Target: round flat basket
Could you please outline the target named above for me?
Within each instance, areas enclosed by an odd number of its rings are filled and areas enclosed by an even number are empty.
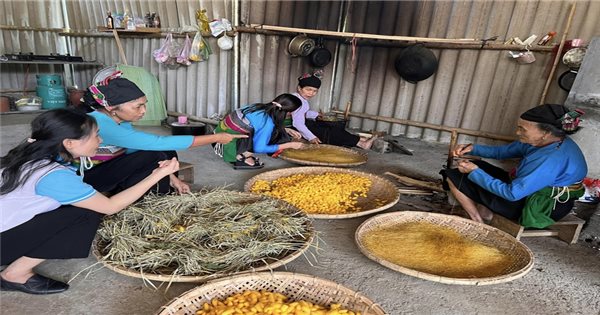
[[[271,271],[276,268],[286,264],[301,256],[310,247],[315,235],[314,229],[310,220],[305,216],[304,212],[287,203],[270,197],[253,194],[231,191],[231,196],[241,196],[244,204],[248,204],[254,201],[267,199],[276,201],[276,203],[281,205],[281,211],[278,216],[283,218],[282,214],[287,213],[291,215],[284,218],[299,218],[304,217],[303,223],[305,232],[302,236],[294,236],[294,239],[288,238],[288,242],[294,242],[300,245],[294,250],[286,250],[276,257],[265,257],[257,260],[250,266],[246,269],[233,272],[213,272],[195,275],[177,275],[170,271],[165,270],[165,273],[153,273],[143,272],[137,269],[130,268],[105,260],[106,252],[110,245],[100,239],[98,233],[92,245],[92,251],[95,257],[106,267],[118,273],[129,276],[149,280],[163,282],[205,282],[212,279],[239,274],[261,271]],[[237,226],[236,221],[240,215],[239,211],[228,226]],[[266,219],[269,226],[274,223],[270,219]],[[194,247],[201,247],[199,244]],[[215,256],[220,254],[215,252]]]
[[[533,253],[523,244],[505,232],[484,224],[456,216],[425,212],[411,211],[399,211],[390,213],[377,215],[363,222],[358,228],[355,234],[355,240],[361,252],[369,258],[388,268],[408,275],[427,280],[450,284],[473,285],[484,285],[508,282],[520,278],[529,272],[533,266]],[[482,277],[474,277],[464,278],[443,276],[405,267],[391,262],[378,256],[365,245],[365,236],[378,229],[399,226],[407,223],[427,223],[452,230],[469,241],[475,242],[497,250],[510,258],[509,263],[504,265],[502,270],[496,276]]]
[[[288,149],[283,151],[279,157],[284,160],[301,165],[326,166],[349,167],[358,166],[366,163],[368,159],[364,153],[348,148],[338,146],[323,144],[310,144],[301,149]]]
[[[387,179],[371,174],[347,169],[331,167],[312,167],[306,166],[304,167],[298,167],[275,170],[262,173],[251,178],[245,183],[244,188],[245,192],[250,192],[255,182],[261,180],[270,182],[279,178],[285,177],[297,174],[309,174],[342,173],[351,174],[368,178],[372,183],[371,187],[366,197],[359,197],[357,201],[357,207],[362,210],[356,212],[352,212],[341,214],[317,214],[307,213],[308,217],[315,219],[343,219],[363,216],[383,211],[393,206],[398,202],[400,195],[395,185]],[[380,201],[384,204],[380,206],[374,205],[376,200]],[[314,198],[319,199],[319,195]]]
[[[312,276],[286,272],[270,272],[257,273],[233,276],[212,281],[184,293],[161,308],[155,315],[195,315],[197,310],[201,310],[204,303],[209,303],[213,299],[223,300],[232,295],[244,292],[248,290],[276,292],[287,296],[289,301],[298,301],[302,300],[324,306],[328,306],[333,303],[340,304],[342,308],[348,309],[366,315],[381,315],[386,314],[384,310],[367,297],[361,294],[334,282]]]

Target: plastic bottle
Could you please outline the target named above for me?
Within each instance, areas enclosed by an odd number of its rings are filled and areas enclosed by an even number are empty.
[[[545,45],[549,43],[556,34],[556,32],[552,31],[548,33],[539,40],[537,44],[540,45]]]
[[[114,20],[112,16],[110,11],[107,12],[106,23],[106,27],[109,29],[113,29],[114,27]]]
[[[153,21],[153,25],[155,28],[159,28],[161,27],[161,23],[160,18],[158,14],[155,14],[154,17]]]

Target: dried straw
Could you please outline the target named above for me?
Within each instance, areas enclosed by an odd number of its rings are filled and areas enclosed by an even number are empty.
[[[233,192],[222,189],[195,193],[163,196],[150,195],[116,215],[107,217],[99,230],[97,238],[97,247],[104,262],[148,274],[177,275],[207,275],[216,273],[229,274],[261,266],[280,259],[300,249],[312,239],[313,230],[310,220],[299,210],[286,203],[273,199],[250,194]]]

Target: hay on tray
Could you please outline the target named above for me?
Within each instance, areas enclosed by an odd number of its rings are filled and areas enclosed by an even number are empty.
[[[222,189],[182,195],[149,196],[115,215],[106,217],[97,235],[96,246],[105,263],[137,271],[145,274],[176,275],[192,275],[197,276],[217,274],[229,274],[267,265],[298,251],[311,241],[313,234],[311,222],[302,212],[288,204],[274,199],[245,193],[234,192]]]

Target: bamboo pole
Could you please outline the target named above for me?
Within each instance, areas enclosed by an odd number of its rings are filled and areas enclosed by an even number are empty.
[[[428,48],[439,49],[457,49],[480,50],[522,50],[524,46],[513,44],[505,44],[501,42],[481,41],[470,43],[455,43],[433,42],[422,42],[423,45]],[[364,46],[393,47],[401,47],[399,48],[407,47],[414,44],[414,41],[396,41],[392,42],[373,39],[365,39],[358,42],[356,46]],[[266,35],[281,36],[295,36],[295,32],[272,31],[258,28],[239,26],[235,28],[235,32]],[[552,52],[555,46],[546,46],[534,45],[528,49],[535,52],[547,53]],[[337,40],[344,44],[350,45],[350,40],[342,40],[346,37],[340,36],[329,36],[321,35],[324,39]]]
[[[260,29],[294,33],[298,33],[320,35],[324,35],[340,37],[358,38],[362,38],[399,41],[427,42],[432,43],[481,43],[481,39],[467,38],[459,38],[455,39],[441,38],[415,37],[409,36],[383,35],[360,33],[342,32],[321,30],[275,26],[271,25],[251,24],[250,27]]]
[[[462,134],[469,135],[479,137],[510,142],[516,140],[516,137],[507,135],[503,135],[475,130],[460,128],[450,127],[446,126],[414,121],[410,120],[387,117],[353,112],[349,112],[348,115],[351,116],[370,119],[374,120],[406,125],[437,130],[449,132],[451,133],[455,130],[458,134]],[[343,114],[345,112],[338,110],[333,109],[331,112],[339,114]]]
[[[348,101],[346,105],[346,107],[344,113],[344,119],[347,120],[348,120],[348,115],[350,111],[351,107],[351,101]]]
[[[547,94],[550,85],[553,79],[558,63],[561,58],[562,50],[563,50],[567,35],[570,30],[572,19],[574,15],[576,6],[576,2],[571,3],[571,7],[566,24],[555,58],[549,75],[546,82],[540,101],[540,105],[544,104]]]
[[[385,172],[384,175],[392,176],[393,177],[400,182],[406,185],[413,186],[421,187],[422,188],[426,188],[430,190],[441,192],[445,192],[444,191],[441,185],[436,183],[425,181],[419,180],[409,177],[396,174],[389,172]]]
[[[117,30],[113,29],[112,32],[116,42],[119,53],[121,60],[121,62],[125,65],[127,65],[127,62],[123,47],[122,46]]]
[[[452,150],[456,145],[458,136],[458,132],[455,130],[453,130],[451,134],[451,139],[449,145],[448,154],[447,165],[446,165],[448,169],[451,168],[453,161],[454,155],[453,157]]]

